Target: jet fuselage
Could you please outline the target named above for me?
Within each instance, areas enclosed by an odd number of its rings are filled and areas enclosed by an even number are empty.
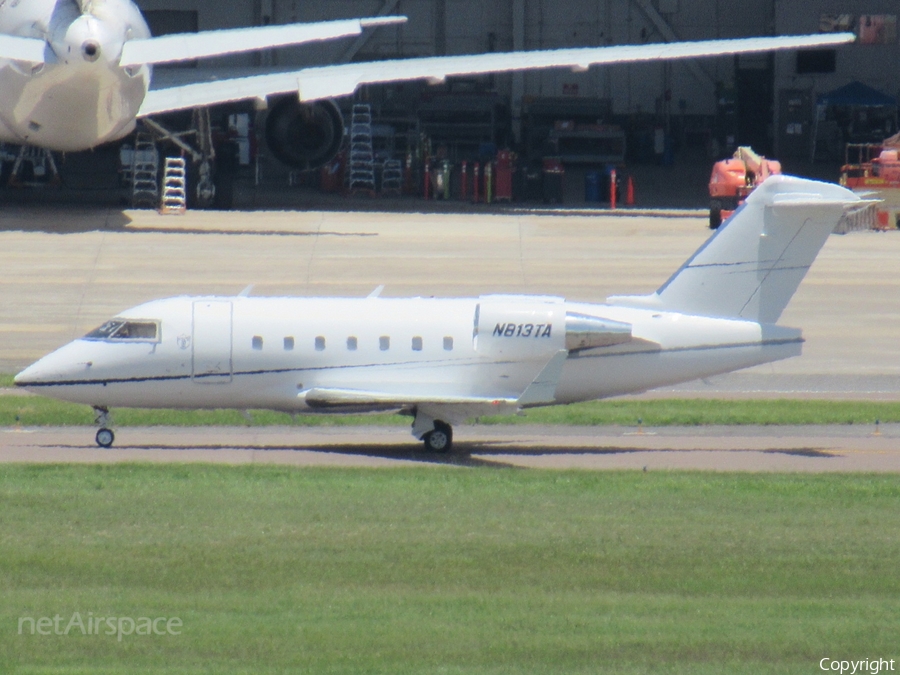
[[[566,352],[554,395],[540,404],[568,403],[632,393],[799,355],[802,341],[799,330],[744,321],[566,301],[544,296],[486,296],[460,299],[181,297],[151,302],[122,313],[103,329],[62,347],[16,376],[16,384],[49,396],[100,407],[224,408],[324,412],[343,407],[309,392],[378,392],[384,401],[428,401],[435,395],[461,402],[485,399],[517,401],[556,353]],[[357,408],[399,408],[362,397]],[[116,322],[126,324],[125,333],[110,334]]]

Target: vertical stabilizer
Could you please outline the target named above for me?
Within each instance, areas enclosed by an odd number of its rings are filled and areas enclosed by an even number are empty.
[[[859,205],[860,198],[838,185],[779,175],[770,177],[747,198],[746,202],[657,292],[648,296],[623,296],[608,298],[610,304],[657,308],[661,310],[716,317],[739,318],[765,323],[775,323],[792,297],[821,248],[847,209]]]

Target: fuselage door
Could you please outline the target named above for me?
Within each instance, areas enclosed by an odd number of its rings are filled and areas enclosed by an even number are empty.
[[[229,383],[232,379],[232,305],[231,301],[215,300],[194,301],[193,307],[192,378],[196,383],[211,384]]]

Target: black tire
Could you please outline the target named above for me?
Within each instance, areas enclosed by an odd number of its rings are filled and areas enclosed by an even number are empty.
[[[447,424],[436,420],[434,429],[424,435],[423,440],[426,451],[441,453],[446,453],[450,451],[452,447],[452,428]]]
[[[716,230],[721,225],[722,219],[721,205],[717,202],[715,202],[710,206],[709,225],[710,230]]]
[[[105,428],[101,428],[97,433],[95,439],[99,447],[109,448],[113,445],[115,438],[114,432],[112,430]]]

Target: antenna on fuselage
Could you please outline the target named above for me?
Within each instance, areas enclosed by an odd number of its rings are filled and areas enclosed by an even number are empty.
[[[380,297],[381,293],[386,286],[382,284],[375,288],[367,297],[369,299],[377,298]]]
[[[251,284],[247,286],[236,296],[239,297],[249,297],[250,293],[251,293],[254,287],[254,284]]]

